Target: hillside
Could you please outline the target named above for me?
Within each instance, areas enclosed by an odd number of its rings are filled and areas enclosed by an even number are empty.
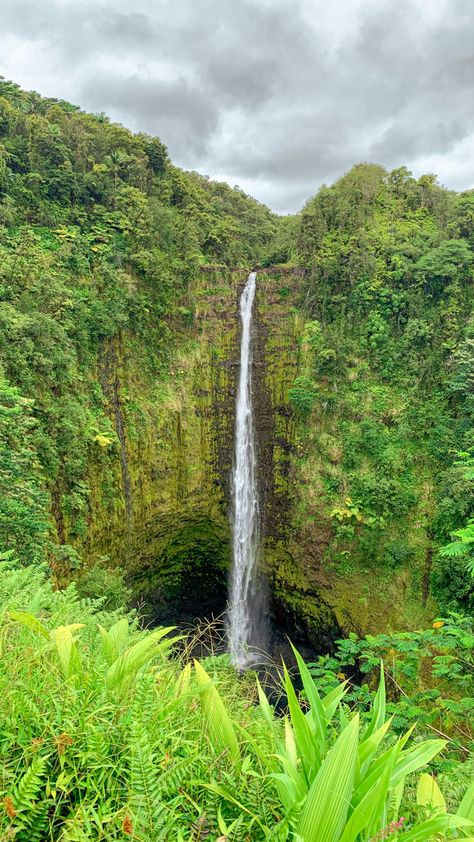
[[[359,164],[333,186],[323,189],[303,208],[293,246],[285,255],[299,265],[304,275],[299,307],[306,320],[300,331],[298,373],[289,393],[296,421],[293,468],[297,487],[292,504],[292,533],[286,549],[300,561],[310,590],[316,580],[344,627],[354,626],[362,631],[417,624],[440,610],[473,611],[473,583],[468,567],[468,545],[441,557],[437,550],[449,542],[451,532],[464,527],[473,513],[472,457],[473,453],[473,298],[474,192],[457,195],[439,187],[434,176],[415,178],[404,168],[387,173],[381,166]],[[303,596],[295,612],[300,616],[308,609]],[[295,576],[291,586],[299,591]]]

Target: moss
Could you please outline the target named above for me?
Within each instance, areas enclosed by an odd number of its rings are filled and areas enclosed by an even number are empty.
[[[236,382],[239,356],[238,300],[246,278],[245,272],[209,269],[196,275],[169,325],[173,339],[168,368],[156,372],[143,366],[142,348],[127,334],[108,351],[106,374],[97,362],[114,441],[106,449],[94,444],[89,465],[89,531],[79,546],[90,562],[105,554],[124,571],[137,599],[145,596],[157,616],[197,594],[196,611],[208,593],[224,607],[230,542],[228,522]],[[259,276],[254,317],[254,399],[257,433],[265,567],[270,581],[275,615],[320,646],[344,631],[377,632],[389,624],[410,626],[423,612],[423,571],[426,555],[426,507],[430,505],[429,476],[419,473],[415,486],[423,489],[418,507],[410,513],[412,543],[410,561],[388,572],[371,563],[359,539],[345,544],[337,541],[330,514],[345,480],[345,451],[338,414],[323,408],[324,393],[332,398],[328,378],[321,378],[321,394],[307,423],[295,417],[288,393],[297,376],[312,364],[304,337],[305,321],[298,308],[301,277],[286,272],[282,296],[282,276],[268,271]],[[367,397],[370,412],[382,420],[400,411],[401,397],[375,385]],[[400,537],[400,517],[388,528],[380,554]],[[357,383],[367,376],[355,360],[347,372],[358,371],[358,379],[348,378],[348,384]]]
[[[89,532],[79,547],[91,564],[98,555],[107,555],[131,578],[136,596],[159,591],[158,580],[162,581],[164,590],[171,596],[173,572],[186,565],[185,554],[169,550],[169,540],[183,541],[193,558],[221,570],[228,565],[227,500],[233,441],[234,388],[238,349],[237,296],[243,273],[206,272],[197,275],[181,305],[193,312],[192,324],[182,318],[181,309],[172,325],[174,342],[168,370],[155,373],[144,368],[142,349],[131,336],[123,335],[120,342],[104,350],[107,366],[99,359],[98,369],[106,401],[106,408],[115,430],[122,424],[122,436],[106,454],[96,451],[89,464]],[[204,537],[206,523],[213,540]]]

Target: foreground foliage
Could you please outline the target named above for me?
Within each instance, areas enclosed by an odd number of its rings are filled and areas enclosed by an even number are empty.
[[[278,718],[251,672],[238,682],[225,656],[187,664],[171,654],[175,638],[169,629],[140,632],[136,620],[120,611],[105,611],[101,600],[79,600],[73,585],[63,592],[53,591],[41,568],[22,569],[9,560],[0,561],[0,594],[2,658],[0,681],[2,831],[5,838],[25,842],[135,839],[139,842],[162,840],[297,840],[304,842],[367,842],[385,838],[407,840],[468,838],[474,824],[473,788],[463,790],[449,814],[434,777],[415,774],[446,748],[444,739],[412,740],[412,729],[398,737],[390,737],[392,721],[386,718],[383,676],[368,717],[362,723],[347,704],[345,682],[322,696],[301,658],[296,654],[307,706],[302,709],[288,672],[281,678],[288,702],[288,716]]]

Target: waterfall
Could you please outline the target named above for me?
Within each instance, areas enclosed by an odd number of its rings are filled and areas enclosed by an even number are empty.
[[[262,642],[257,637],[257,630],[261,620],[259,606],[259,587],[257,566],[259,545],[259,512],[256,473],[256,450],[252,401],[252,311],[256,286],[256,273],[251,271],[240,299],[240,310],[242,326],[239,381],[236,406],[235,449],[232,490],[233,494],[232,529],[233,541],[233,553],[230,586],[229,627],[229,648],[232,662],[241,670],[255,660],[255,649],[252,654],[252,647]]]

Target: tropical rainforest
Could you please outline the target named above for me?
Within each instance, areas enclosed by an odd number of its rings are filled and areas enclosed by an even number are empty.
[[[448,192],[431,173],[417,179],[404,167],[389,172],[377,164],[359,163],[333,185],[322,187],[297,215],[279,217],[240,190],[174,166],[161,139],[131,131],[61,100],[47,99],[0,78],[0,824],[2,839],[20,842],[293,840],[297,842],[412,842],[474,838],[474,617],[474,191]],[[225,610],[230,553],[229,501],[239,343],[239,297],[250,269],[256,269],[254,388],[261,510],[262,561],[268,588],[270,666],[238,675],[220,643],[219,615]],[[204,647],[194,620],[211,618]]]

